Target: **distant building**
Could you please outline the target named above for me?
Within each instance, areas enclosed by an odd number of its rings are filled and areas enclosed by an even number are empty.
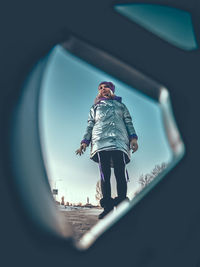
[[[87,204],[89,204],[89,197],[87,197]]]
[[[62,196],[61,199],[61,205],[65,205],[64,198],[64,196]]]

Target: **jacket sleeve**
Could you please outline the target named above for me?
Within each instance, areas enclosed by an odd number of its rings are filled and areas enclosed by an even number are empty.
[[[87,126],[86,131],[83,137],[83,141],[82,139],[81,144],[83,143],[87,143],[85,144],[89,145],[91,140],[93,127],[95,123],[95,115],[94,106],[92,106],[89,113],[87,122]]]
[[[138,139],[138,137],[135,130],[133,125],[131,116],[125,104],[123,104],[124,109],[123,116],[124,121],[129,137],[129,139],[133,139],[134,138]]]

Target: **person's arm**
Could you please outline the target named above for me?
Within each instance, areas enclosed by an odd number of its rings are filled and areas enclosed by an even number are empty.
[[[124,109],[123,116],[126,127],[129,137],[130,143],[130,147],[132,150],[132,152],[134,152],[138,149],[138,145],[137,143],[138,137],[135,130],[133,125],[131,116],[125,104],[122,105],[124,105]]]
[[[82,139],[80,147],[77,151],[76,149],[76,154],[82,155],[83,153],[83,151],[85,151],[87,146],[89,146],[91,140],[92,134],[92,130],[95,122],[94,115],[94,110],[93,106],[92,106],[89,113],[88,117],[88,121],[87,121],[88,123],[85,134],[84,133],[83,140]]]
[[[94,112],[94,107],[92,106],[89,113],[87,123],[88,123],[87,126],[86,131],[83,137],[83,141],[82,139],[81,144],[85,143],[85,145],[86,143],[88,147],[89,145],[91,140],[93,127],[95,123]]]
[[[131,116],[125,104],[123,104],[124,109],[123,116],[124,122],[126,126],[127,131],[129,136],[129,139],[133,139],[134,138],[138,139],[138,137],[134,128]]]

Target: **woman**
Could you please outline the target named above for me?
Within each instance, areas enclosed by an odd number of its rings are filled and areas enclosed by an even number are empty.
[[[80,147],[76,152],[76,154],[82,155],[91,141],[91,151],[90,158],[99,164],[101,176],[101,187],[103,198],[99,201],[104,210],[99,216],[100,220],[117,205],[126,198],[127,190],[128,173],[126,169],[126,164],[130,162],[130,148],[134,153],[138,148],[137,140],[138,138],[135,131],[130,114],[126,106],[122,102],[122,98],[115,95],[115,87],[113,83],[104,81],[100,83],[98,88],[99,92],[93,105],[90,110],[88,120],[88,125]],[[111,187],[110,183],[111,167],[113,167],[117,185],[117,192],[118,196],[114,199],[111,198]]]

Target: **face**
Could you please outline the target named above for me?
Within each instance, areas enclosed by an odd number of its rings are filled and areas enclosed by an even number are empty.
[[[109,89],[108,85],[104,84],[102,84],[98,87],[100,94],[100,96],[103,97],[110,98],[111,96],[110,87]]]

